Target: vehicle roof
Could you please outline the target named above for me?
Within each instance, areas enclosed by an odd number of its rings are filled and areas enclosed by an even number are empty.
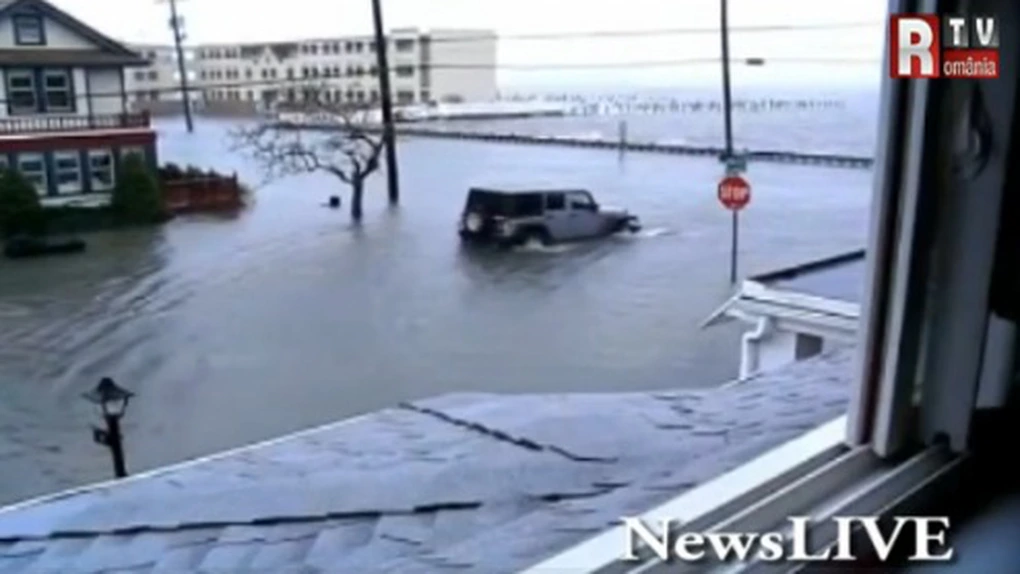
[[[581,188],[527,188],[527,187],[513,188],[473,187],[468,190],[471,192],[479,192],[508,195],[541,194],[575,192],[580,191],[587,192],[588,190]]]

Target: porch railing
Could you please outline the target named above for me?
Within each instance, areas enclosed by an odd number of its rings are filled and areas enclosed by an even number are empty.
[[[149,112],[143,111],[135,113],[125,113],[111,114],[47,116],[43,115],[0,118],[0,135],[11,135],[60,132],[75,132],[97,130],[136,128],[147,128],[151,126]]]

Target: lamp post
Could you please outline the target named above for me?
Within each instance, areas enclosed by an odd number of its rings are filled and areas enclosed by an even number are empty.
[[[82,394],[86,400],[98,406],[105,422],[106,429],[93,427],[93,439],[96,443],[108,447],[111,453],[115,477],[122,478],[127,476],[120,423],[129,402],[134,393],[119,386],[109,377],[104,377],[92,391]]]

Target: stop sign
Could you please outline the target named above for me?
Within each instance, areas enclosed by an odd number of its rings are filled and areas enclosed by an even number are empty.
[[[725,177],[719,182],[718,189],[718,198],[721,204],[727,209],[734,211],[739,211],[749,204],[751,197],[751,189],[749,183],[741,177],[733,175]]]

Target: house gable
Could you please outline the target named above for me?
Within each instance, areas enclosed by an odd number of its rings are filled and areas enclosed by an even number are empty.
[[[36,64],[56,63],[60,61],[70,64],[85,65],[141,65],[145,63],[143,58],[120,43],[106,36],[44,0],[0,0],[0,65],[13,63]],[[20,18],[39,18],[42,24],[42,42],[28,45],[18,43],[15,30],[15,21]]]

